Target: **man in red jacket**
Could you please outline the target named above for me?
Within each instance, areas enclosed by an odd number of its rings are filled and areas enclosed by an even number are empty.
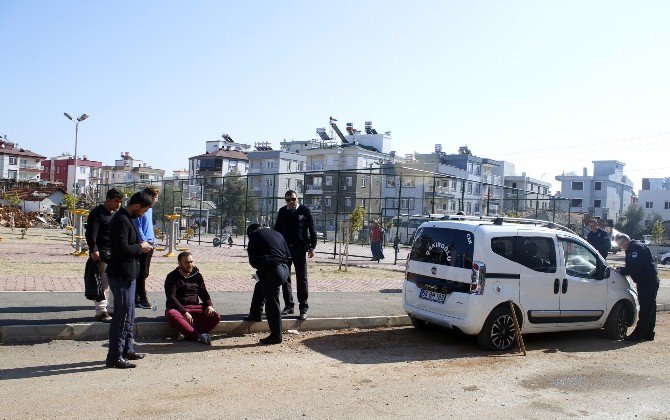
[[[206,288],[203,277],[199,272],[198,268],[193,265],[193,258],[190,252],[181,252],[178,256],[178,267],[167,275],[165,282],[166,304],[166,316],[169,323],[174,328],[185,338],[192,341],[198,341],[207,345],[211,345],[212,338],[209,332],[220,322],[220,317],[214,310],[210,296]]]

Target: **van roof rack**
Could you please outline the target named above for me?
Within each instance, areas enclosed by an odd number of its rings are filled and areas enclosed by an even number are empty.
[[[486,221],[493,222],[494,225],[501,225],[505,222],[510,223],[524,224],[540,226],[564,231],[575,234],[574,231],[562,225],[552,222],[544,220],[536,219],[520,218],[500,216],[480,216],[458,215],[436,214],[430,214],[429,217],[435,220],[458,220],[481,221]]]

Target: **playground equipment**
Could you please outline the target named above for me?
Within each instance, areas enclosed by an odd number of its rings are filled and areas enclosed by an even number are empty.
[[[179,228],[179,224],[178,219],[180,215],[175,213],[173,214],[166,214],[165,217],[168,221],[168,223],[166,223],[165,230],[166,249],[168,252],[163,256],[168,257],[172,257],[175,255],[176,247],[176,240],[178,237]]]
[[[344,262],[344,271],[348,271],[348,257],[349,253],[348,248],[350,235],[349,230],[349,221],[340,221],[340,236],[339,261],[339,266],[338,270],[342,270],[342,266]]]
[[[75,248],[75,250],[71,255],[78,256],[87,256],[88,254],[84,249],[83,244],[85,237],[84,233],[85,219],[91,211],[84,209],[76,209],[71,212],[74,216],[73,225],[73,230],[72,228],[73,235],[72,237]]]

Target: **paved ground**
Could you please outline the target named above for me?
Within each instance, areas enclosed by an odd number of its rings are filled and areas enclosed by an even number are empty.
[[[29,346],[0,346],[0,418],[332,418],[525,418],[534,419],[588,417],[593,418],[669,418],[670,408],[667,362],[670,357],[670,314],[660,313],[656,341],[633,345],[607,340],[597,331],[526,335],[528,355],[489,353],[479,349],[473,338],[438,330],[422,332],[407,328],[286,334],[283,345],[259,348],[256,334],[243,337],[217,337],[212,347],[173,341],[146,341],[137,348],[149,354],[134,371],[106,370],[102,363],[106,353],[106,342],[57,341]]]
[[[4,257],[0,262],[0,326],[13,325],[90,322],[92,314],[91,302],[84,298],[82,274],[85,258],[73,256],[68,236],[58,229],[30,229],[26,240],[19,239],[19,232],[3,228],[0,233],[4,238],[0,245]],[[381,263],[375,263],[366,258],[352,256],[349,261],[354,265],[346,271],[338,270],[338,261],[326,254],[318,254],[310,263],[310,317],[347,317],[403,315],[400,291],[402,286],[404,262],[394,265],[392,249],[386,248],[387,258]],[[199,244],[191,242],[188,246],[205,277],[217,309],[226,320],[239,319],[247,313],[253,287],[252,270],[247,261],[243,247],[215,248],[207,242]],[[176,266],[175,258],[165,258],[160,251],[153,258],[151,276],[148,282],[149,300],[156,303],[157,311],[137,310],[138,321],[161,319],[164,309],[163,281],[166,274]],[[670,270],[660,272],[663,280],[657,301],[670,304]],[[368,248],[352,245],[352,252],[364,255]],[[612,264],[622,264],[622,253],[611,258]],[[318,247],[331,251],[332,244],[322,244]],[[406,249],[399,256],[406,258]]]

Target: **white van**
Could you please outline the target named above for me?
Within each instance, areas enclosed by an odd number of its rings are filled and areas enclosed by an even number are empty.
[[[480,346],[489,350],[504,350],[514,346],[516,338],[509,303],[513,302],[522,333],[594,329],[604,328],[607,336],[613,339],[622,339],[637,317],[638,309],[637,294],[627,278],[610,269],[596,250],[584,240],[565,228],[546,222],[533,220],[458,216],[459,220],[424,222],[417,230],[407,264],[403,292],[404,308],[416,328],[432,323],[460,330],[466,334],[477,335]]]

